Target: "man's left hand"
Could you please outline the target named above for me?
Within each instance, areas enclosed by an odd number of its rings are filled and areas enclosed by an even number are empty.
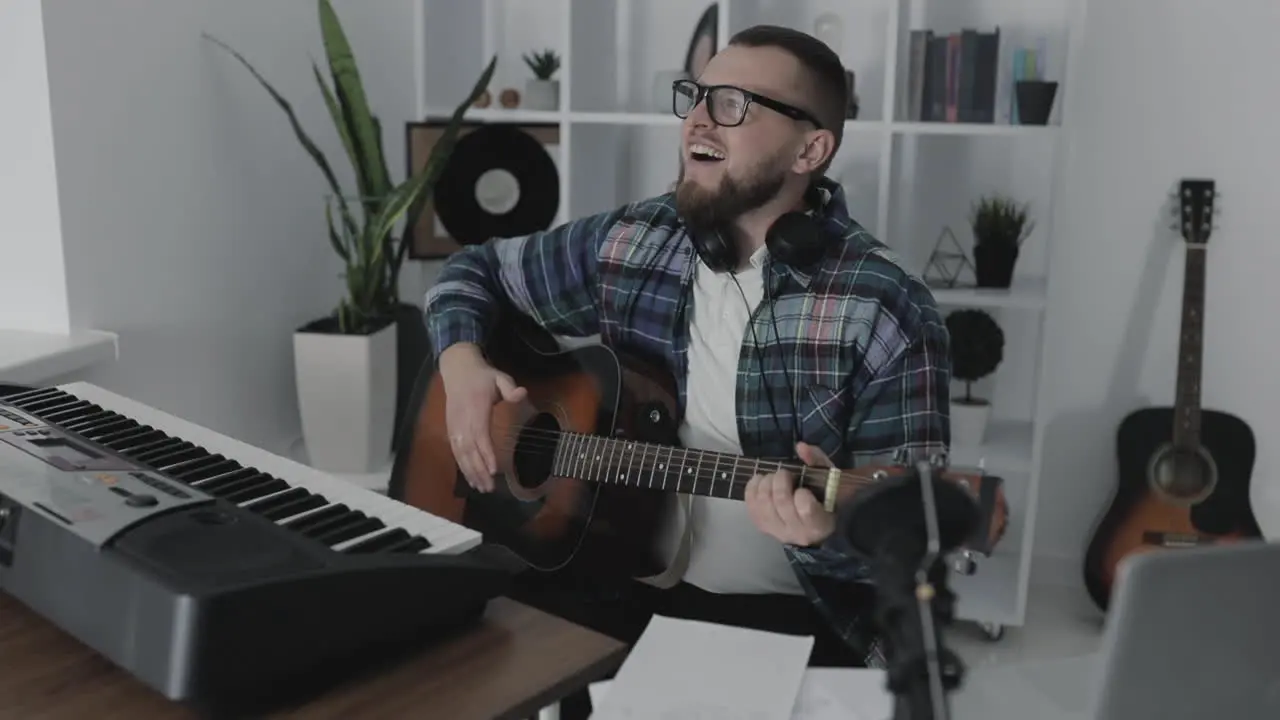
[[[746,485],[744,498],[749,513],[755,525],[763,532],[784,543],[800,546],[812,546],[822,542],[834,532],[835,516],[821,505],[811,491],[804,487],[797,488],[793,474],[784,470],[765,475],[756,475]],[[814,467],[831,467],[832,463],[819,448],[799,442],[796,447],[799,457],[806,465]]]

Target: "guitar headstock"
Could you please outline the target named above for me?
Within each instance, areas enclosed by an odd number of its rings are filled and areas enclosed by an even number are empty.
[[[947,465],[939,458],[930,464],[934,476],[963,490],[975,502],[978,512],[978,518],[970,538],[966,541],[961,549],[989,556],[1007,532],[1009,520],[1009,509],[1002,478],[987,473],[981,469],[971,469]],[[862,478],[864,484],[898,478],[918,478],[920,474],[914,465],[896,463],[888,466],[862,467],[854,471],[844,471]],[[856,495],[857,488],[849,488]]]
[[[1218,198],[1215,181],[1211,179],[1182,179],[1175,197],[1177,205],[1175,212],[1179,222],[1173,229],[1177,230],[1188,244],[1203,245],[1207,243],[1212,233],[1215,208],[1215,202]]]
[[[954,482],[969,491],[977,506],[978,512],[978,519],[973,536],[965,544],[964,549],[989,556],[1008,530],[1009,510],[1002,477],[989,474],[980,469],[969,470],[951,467],[940,470],[940,475],[943,479]]]

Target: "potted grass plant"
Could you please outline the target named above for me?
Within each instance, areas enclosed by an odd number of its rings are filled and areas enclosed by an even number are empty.
[[[310,464],[327,472],[370,473],[386,464],[406,394],[427,355],[425,327],[420,308],[399,300],[399,272],[408,249],[396,226],[415,222],[453,150],[464,112],[488,86],[497,61],[493,57],[468,96],[456,107],[448,127],[420,172],[397,184],[392,182],[382,141],[383,126],[370,108],[352,49],[329,0],[318,0],[319,22],[327,63],[328,78],[314,62],[313,71],[330,116],[354,172],[355,192],[346,191],[339,183],[328,160],[302,126],[289,102],[236,49],[206,33],[204,37],[229,53],[247,69],[283,111],[304,151],[314,160],[329,187],[324,203],[328,243],[343,263],[344,292],[332,311],[301,326],[294,333],[295,372],[302,429]],[[413,349],[415,358],[405,363],[403,349]],[[406,348],[405,338],[418,347]]]
[[[1010,288],[1021,245],[1035,227],[1034,221],[1029,218],[1027,205],[999,196],[983,197],[974,204],[971,210],[970,222],[974,237],[974,269],[977,287]]]

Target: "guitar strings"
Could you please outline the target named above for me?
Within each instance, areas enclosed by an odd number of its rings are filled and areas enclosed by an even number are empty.
[[[741,473],[743,463],[754,463],[756,471],[768,472],[785,470],[798,477],[800,484],[825,488],[829,468],[782,461],[757,459],[725,453],[599,436],[582,433],[531,427],[524,427],[502,433],[499,437],[501,441],[494,451],[514,452],[519,446],[522,454],[534,454],[553,458],[551,476],[557,475],[555,468],[557,455],[561,455],[563,465],[621,472],[626,464],[629,483],[648,473],[651,488],[655,462],[673,463],[681,453],[685,457],[680,462],[683,470],[676,479],[677,488],[687,477],[695,482],[729,483],[734,490],[744,488],[752,477],[742,478]],[[842,486],[868,487],[880,481],[875,476],[864,471],[841,469],[837,483]],[[589,444],[593,442],[634,446],[629,460],[619,463],[620,455],[616,452],[595,453]],[[562,455],[577,450],[588,452],[594,459],[582,460]],[[581,448],[567,448],[564,443],[567,438],[583,441]],[[687,463],[691,456],[702,456],[691,473]],[[706,468],[702,459],[714,459],[716,463]],[[718,469],[723,460],[728,460],[729,469]],[[632,469],[638,457],[640,467]],[[888,470],[871,471],[893,474]]]

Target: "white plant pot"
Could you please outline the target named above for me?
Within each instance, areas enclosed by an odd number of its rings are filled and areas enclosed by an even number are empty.
[[[992,407],[989,401],[983,400],[977,400],[967,403],[962,400],[953,400],[950,405],[951,447],[976,448],[984,442]]]
[[[371,335],[342,335],[298,330],[294,335],[295,377],[303,436],[310,465],[323,471],[337,473],[370,473],[381,469],[389,462],[395,410],[397,371],[396,323],[391,323]]]
[[[535,78],[527,81],[522,105],[525,109],[554,111],[559,109],[559,80],[544,80]]]

